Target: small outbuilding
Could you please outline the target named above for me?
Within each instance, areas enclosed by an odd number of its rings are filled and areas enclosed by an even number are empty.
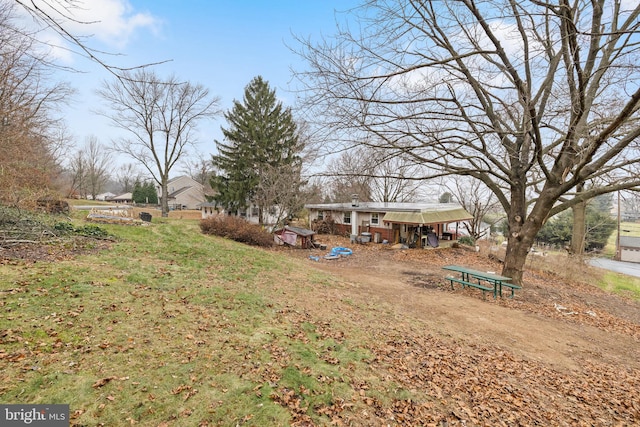
[[[640,237],[625,236],[621,236],[619,244],[620,244],[620,261],[633,262],[640,263]]]
[[[313,237],[316,233],[312,230],[299,227],[289,226],[285,226],[285,227],[274,232],[274,240],[276,244],[282,245],[287,244],[285,245],[295,246],[303,248],[313,248]]]

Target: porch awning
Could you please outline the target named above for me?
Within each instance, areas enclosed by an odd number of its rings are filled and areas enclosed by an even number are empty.
[[[456,209],[444,210],[427,210],[419,212],[387,212],[383,218],[383,222],[421,225],[430,224],[449,223],[453,222],[469,220],[474,217],[463,208],[454,208]]]

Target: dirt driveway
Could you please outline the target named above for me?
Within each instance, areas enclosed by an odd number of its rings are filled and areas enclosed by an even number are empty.
[[[336,275],[345,283],[332,297],[357,301],[363,305],[374,301],[392,312],[401,323],[405,318],[431,334],[475,347],[485,345],[504,350],[528,360],[534,360],[561,370],[578,369],[587,361],[640,369],[640,304],[580,283],[568,283],[550,274],[533,271],[526,274],[524,289],[517,291],[514,299],[504,298],[495,300],[488,294],[484,299],[481,291],[476,289],[451,289],[442,266],[448,264],[460,264],[487,271],[501,271],[501,265],[484,254],[461,248],[431,249],[393,249],[381,244],[350,245],[347,239],[334,236],[320,236],[319,241],[326,244],[328,249],[335,246],[346,246],[354,250],[352,255],[333,260],[321,258],[329,251],[289,249],[287,253],[314,268]],[[310,256],[319,257],[315,262]],[[322,308],[309,307],[315,311]]]

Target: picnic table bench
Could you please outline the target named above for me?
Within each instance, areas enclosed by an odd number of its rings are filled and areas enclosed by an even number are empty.
[[[509,283],[512,279],[509,277],[498,275],[494,273],[486,272],[456,265],[448,265],[441,268],[446,270],[461,273],[461,279],[449,276],[447,279],[451,284],[452,289],[454,289],[454,283],[458,283],[465,287],[467,286],[477,288],[483,291],[483,297],[486,292],[492,292],[495,299],[498,295],[502,298],[502,288],[504,287],[511,290],[510,298],[514,298],[514,293],[516,289],[521,289],[521,286]]]

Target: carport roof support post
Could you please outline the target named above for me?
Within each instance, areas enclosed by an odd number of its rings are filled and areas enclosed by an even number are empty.
[[[358,235],[358,213],[356,210],[352,210],[351,215],[351,234],[354,235]]]

